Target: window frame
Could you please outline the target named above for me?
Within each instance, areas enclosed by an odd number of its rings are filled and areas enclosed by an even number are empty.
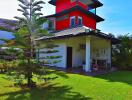
[[[76,25],[76,17],[75,16],[71,16],[70,19],[70,27],[75,27]],[[72,25],[72,19],[74,19],[74,25]]]
[[[78,26],[82,26],[83,24],[83,18],[80,16],[78,16]],[[79,20],[81,19],[81,24],[79,24]]]

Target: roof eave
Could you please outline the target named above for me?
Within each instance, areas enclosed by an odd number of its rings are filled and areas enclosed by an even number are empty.
[[[56,2],[51,0],[52,1],[47,2],[50,4],[55,6],[56,4]]]
[[[103,6],[103,4],[101,2],[97,1],[93,4],[87,6],[90,6],[88,7],[97,8]]]
[[[87,5],[94,8],[95,8],[103,6],[103,4],[97,0],[95,0],[95,3],[90,5]],[[54,0],[50,0],[48,3],[55,6],[56,5],[56,1]]]
[[[74,37],[83,36],[92,35],[102,38],[106,39],[111,41],[112,45],[119,44],[120,42],[120,40],[116,38],[110,37],[109,35],[99,32],[101,33],[95,33],[94,30],[89,32],[88,33],[84,32],[76,34],[77,35],[71,34],[59,36],[55,36],[44,38],[38,39],[37,41],[45,40],[54,39],[54,40],[61,39]]]

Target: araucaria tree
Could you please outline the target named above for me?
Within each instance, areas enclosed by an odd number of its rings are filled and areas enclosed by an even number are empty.
[[[18,60],[14,60],[10,68],[11,70],[7,69],[9,70],[9,74],[11,75],[11,72],[15,77],[15,79],[21,83],[23,79],[27,79],[27,85],[30,86],[34,85],[33,79],[32,81],[33,76],[36,76],[36,78],[46,81],[50,79],[54,79],[56,77],[49,77],[49,73],[50,75],[53,71],[54,73],[57,71],[49,70],[46,66],[42,67],[40,63],[38,62],[37,61],[35,56],[38,48],[49,48],[48,49],[46,52],[47,53],[59,52],[56,50],[49,50],[50,47],[50,49],[54,49],[52,48],[57,47],[57,45],[53,44],[53,42],[54,41],[50,40],[45,41],[45,43],[44,47],[42,46],[40,42],[36,42],[36,39],[42,36],[50,36],[46,30],[44,29],[42,29],[42,24],[47,21],[45,18],[41,17],[42,13],[40,13],[42,8],[44,7],[40,6],[45,3],[43,1],[33,0],[27,1],[29,0],[17,0],[20,2],[19,7],[20,5],[20,9],[17,10],[21,12],[22,12],[23,17],[20,17],[16,16],[15,18],[17,19],[18,25],[17,29],[19,29],[12,35],[14,35],[14,39],[10,40],[4,39],[0,39],[1,40],[5,42],[4,46],[13,48],[12,49],[12,52],[10,52],[11,54],[14,53],[15,48],[19,48],[19,50],[17,51],[15,51],[16,59]],[[43,58],[43,60],[46,59],[46,60],[42,62],[46,64],[49,63],[57,63],[61,60],[54,60],[59,58],[62,56],[47,56]],[[13,64],[14,62],[15,64],[15,65]],[[47,78],[46,76],[47,74]],[[50,59],[52,60],[49,60]]]
[[[25,17],[17,17],[17,16],[14,18],[18,19],[19,23],[19,27],[18,28],[26,27],[28,31],[28,36],[30,40],[30,47],[31,53],[30,51],[31,57],[33,57],[34,52],[33,52],[35,45],[35,38],[41,34],[38,35],[38,33],[41,33],[39,32],[41,29],[41,25],[44,21],[44,19],[39,16],[44,15],[41,13],[40,12],[43,7],[41,5],[45,3],[43,1],[29,0],[17,0],[22,3],[20,5],[19,3],[20,9],[17,10],[23,13],[21,14]]]
[[[27,75],[26,76],[28,80],[28,85],[30,86],[32,83],[32,76],[33,70],[34,68],[31,60],[34,58],[36,43],[35,42],[35,38],[38,38],[36,37],[41,36],[40,34],[42,34],[41,24],[45,21],[42,17],[41,19],[42,12],[41,14],[40,12],[43,7],[41,5],[45,3],[43,1],[29,0],[17,0],[22,4],[19,4],[20,9],[17,10],[21,12],[22,12],[23,17],[17,17],[17,16],[14,18],[18,19],[19,24],[18,24],[20,29],[25,27],[26,32],[25,35],[19,35],[20,37],[25,38],[26,43],[30,44],[28,45],[24,45],[27,47],[25,48],[24,49],[26,58],[28,62],[26,67],[27,73],[26,73]],[[20,34],[24,34],[23,32]],[[17,36],[18,38],[18,33]],[[20,41],[23,42],[25,41]],[[24,67],[23,65],[22,67]],[[36,65],[35,67],[37,67]],[[41,33],[40,32],[41,30]]]
[[[18,24],[17,28],[19,29],[12,35],[14,35],[14,39],[12,40],[0,39],[3,40],[5,42],[4,46],[9,47],[15,48],[19,48],[20,49],[17,56],[17,59],[19,59],[19,61],[17,61],[17,63],[15,67],[12,68],[14,69],[18,79],[20,79],[21,76],[24,76],[27,80],[28,86],[33,86],[31,85],[35,82],[32,81],[33,74],[39,73],[43,74],[43,68],[38,65],[35,60],[35,51],[37,47],[35,39],[42,36],[47,35],[47,31],[41,28],[41,25],[47,20],[43,18],[40,16],[44,14],[41,13],[41,9],[44,7],[40,6],[44,4],[44,2],[43,1],[33,0],[17,0],[21,3],[19,5],[20,9],[18,9],[22,14],[24,16],[20,17],[16,16],[15,18],[17,19]]]

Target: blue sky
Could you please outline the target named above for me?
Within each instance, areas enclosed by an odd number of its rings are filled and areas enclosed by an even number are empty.
[[[112,33],[116,35],[123,34],[132,33],[132,0],[100,0],[104,5],[104,6],[97,9],[97,14],[105,19],[105,21],[98,24],[97,27],[99,29],[103,32],[108,33]],[[18,1],[16,0],[1,0],[0,3],[0,18],[4,18],[13,19],[13,17],[17,15],[20,16],[21,14],[17,11],[18,5]],[[45,14],[43,15],[47,15],[55,13],[55,7],[47,3],[46,3],[42,11]],[[5,37],[10,37],[8,33],[4,33],[0,33],[0,37],[3,37],[3,34],[4,34],[4,38]],[[45,2],[50,1],[48,0],[44,0]]]
[[[98,28],[105,32],[116,34],[116,35],[123,34],[131,33],[132,35],[132,0],[100,0],[104,5],[103,7],[99,8],[97,12],[99,16],[100,14],[104,19],[105,17],[105,21],[98,24]]]

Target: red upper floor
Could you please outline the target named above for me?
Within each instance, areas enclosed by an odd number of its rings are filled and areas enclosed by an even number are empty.
[[[86,10],[93,8],[94,10],[94,8],[102,6],[104,4],[101,3],[97,0],[51,0],[49,3],[56,6],[56,13],[60,12],[67,9],[72,8],[74,6],[78,5],[85,9],[88,9]]]
[[[52,24],[49,25],[53,26],[55,27],[51,27],[58,31],[61,30],[63,30],[69,28],[81,26],[85,26],[90,28],[92,29],[96,29],[96,23],[104,20],[104,19],[96,15],[96,9],[94,13],[90,12],[90,9],[94,10],[92,9],[98,7],[99,7],[99,3],[98,5],[93,5],[92,2],[94,1],[98,1],[96,0],[51,0],[50,3],[56,5],[56,13],[52,15],[46,17],[49,18],[51,21],[52,19]]]
[[[71,12],[70,12],[67,14],[57,17],[56,16],[55,27],[56,30],[61,30],[74,27],[80,26],[84,26],[88,27],[92,29],[96,29],[96,20],[92,17],[88,16],[80,11],[76,10]]]

